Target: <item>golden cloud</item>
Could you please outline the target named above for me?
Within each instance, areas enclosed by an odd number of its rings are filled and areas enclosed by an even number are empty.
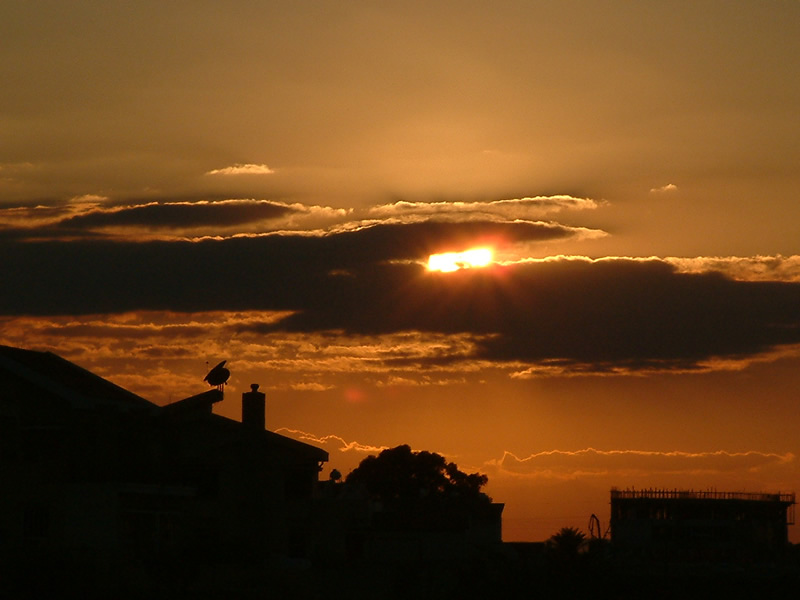
[[[236,164],[231,166],[213,170],[206,172],[206,175],[221,175],[225,176],[248,175],[262,175],[273,174],[275,171],[266,165],[262,164],[247,163],[245,164]]]

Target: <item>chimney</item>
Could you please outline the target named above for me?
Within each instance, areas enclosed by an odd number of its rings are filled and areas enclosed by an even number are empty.
[[[254,384],[251,384],[251,391],[242,394],[242,422],[244,426],[257,430],[265,430],[265,394],[258,391],[259,384]]]

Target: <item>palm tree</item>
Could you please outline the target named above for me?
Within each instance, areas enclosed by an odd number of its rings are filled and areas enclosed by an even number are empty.
[[[556,555],[571,560],[576,559],[578,555],[585,547],[587,542],[585,534],[577,529],[569,527],[564,527],[557,533],[550,537],[547,543],[547,547]]]

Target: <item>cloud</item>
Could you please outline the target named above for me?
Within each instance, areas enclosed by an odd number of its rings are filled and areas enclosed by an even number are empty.
[[[431,386],[444,386],[464,384],[467,383],[465,378],[453,379],[432,377],[427,374],[420,375],[409,373],[408,376],[402,377],[395,374],[389,375],[385,380],[380,380],[376,382],[376,387],[386,387],[397,386],[408,387]]]
[[[46,226],[59,221],[69,214],[64,207],[36,206],[31,207],[14,207],[0,208],[0,227],[17,232],[21,237],[23,234],[28,235],[37,227]]]
[[[280,218],[298,210],[281,203],[259,200],[240,200],[185,202],[153,202],[141,205],[101,209],[85,212],[60,221],[59,227],[75,229],[90,229],[108,227],[147,227],[181,229],[200,227],[227,227],[249,223]]]
[[[752,474],[767,469],[794,467],[795,457],[792,453],[779,454],[759,451],[731,452],[723,450],[700,452],[628,450],[601,450],[593,448],[586,448],[575,451],[553,450],[534,453],[522,458],[506,450],[500,459],[492,459],[486,464],[512,476],[554,479],[573,479],[578,477],[627,478],[646,476],[657,477],[681,475],[687,476],[748,472]]]
[[[332,447],[340,452],[353,452],[369,454],[376,454],[387,448],[386,446],[375,446],[360,443],[356,441],[348,442],[343,438],[337,435],[327,435],[319,437],[313,434],[294,429],[284,428],[275,429],[275,433],[284,433],[289,434],[299,440],[312,443],[319,446],[327,446]]]
[[[482,245],[490,245],[500,248],[515,244],[531,242],[562,241],[586,237],[588,229],[551,223],[518,220],[512,221],[493,221],[477,220],[473,221],[412,219],[407,221],[375,221],[363,223],[351,223],[332,232],[331,238],[354,247],[361,246],[379,254],[384,259],[397,259],[426,260],[431,253],[451,251]]]
[[[69,203],[73,205],[81,205],[96,206],[108,201],[110,199],[106,196],[97,194],[83,194],[85,195],[76,196],[70,199]]]
[[[786,257],[779,255],[774,256],[730,257],[665,257],[665,261],[675,266],[680,272],[691,273],[718,272],[732,279],[744,281],[800,282],[800,256],[796,255]]]
[[[80,196],[76,196],[67,201],[51,199],[32,205],[0,207],[0,228],[6,228],[5,237],[24,238],[41,238],[54,237],[52,227],[67,219],[96,209],[104,203],[109,201],[108,197],[94,194],[87,194]]]
[[[258,164],[248,163],[246,164],[237,164],[227,167],[211,170],[205,173],[208,175],[219,175],[226,176],[249,175],[266,175],[276,172],[265,164]]]
[[[471,203],[417,203],[420,209],[404,210],[401,203],[361,210],[258,199],[202,197],[114,199],[98,195],[75,196],[68,202],[53,201],[47,205],[0,208],[0,237],[9,240],[74,240],[99,238],[140,241],[151,240],[177,241],[210,237],[221,239],[273,232],[317,237],[342,234],[368,237],[378,231],[400,249],[418,239],[433,252],[450,245],[462,245],[488,241],[506,249],[508,256],[514,258],[529,252],[527,245],[544,241],[589,240],[607,235],[604,231],[522,218],[544,212],[543,205],[576,204],[594,205],[593,201],[560,196],[537,199],[510,200],[480,205],[495,207],[490,210],[464,210]],[[534,210],[527,208],[529,201],[540,207]],[[374,218],[358,218],[367,215]]]
[[[242,385],[259,380],[266,371],[271,376],[262,389],[323,393],[346,387],[353,373],[359,373],[364,385],[379,387],[403,385],[431,386],[466,382],[464,378],[491,371],[491,364],[480,365],[468,358],[475,350],[475,339],[468,335],[405,332],[373,336],[345,336],[331,332],[289,333],[269,330],[271,326],[287,316],[286,312],[250,311],[221,311],[185,313],[137,311],[123,314],[0,318],[0,343],[52,351],[96,372],[113,373],[115,382],[153,400],[184,397],[199,386],[207,370],[205,363],[228,358],[234,379]]]
[[[301,383],[292,384],[290,388],[297,391],[304,391],[321,392],[335,388],[333,386],[320,383],[316,382],[299,382]]]
[[[339,223],[348,216],[351,210],[266,200],[246,199],[211,199],[203,198],[154,200],[150,199],[127,199],[123,201],[97,196],[75,197],[67,204],[54,202],[47,206],[0,208],[0,237],[9,240],[74,240],[99,238],[142,241],[149,240],[183,240],[205,236],[212,236],[220,238],[258,234],[268,231],[295,231],[307,233],[310,228],[323,228]]]
[[[353,333],[384,333],[401,329],[482,335],[474,358],[494,362],[520,363],[570,372],[610,373],[649,370],[700,370],[711,358],[755,356],[781,345],[800,344],[800,286],[793,283],[737,282],[714,273],[683,274],[664,261],[623,259],[591,260],[566,259],[444,274],[422,274],[419,269],[384,266],[371,269],[341,284],[336,299],[321,297],[274,326],[278,330],[309,331],[327,328]]]
[[[578,198],[567,195],[556,195],[554,196],[541,196],[483,202],[444,201],[438,202],[418,202],[398,201],[391,204],[376,206],[369,209],[369,215],[380,217],[401,217],[413,215],[440,216],[456,216],[462,220],[484,220],[490,216],[508,219],[526,219],[539,218],[547,214],[564,210],[585,210],[598,208],[599,204],[594,200],[586,198]]]
[[[488,242],[499,245],[570,239],[577,231],[561,225],[536,222],[423,222],[381,223],[308,235],[298,232],[215,240],[140,243],[99,241],[0,244],[3,254],[15,258],[0,265],[0,283],[16,292],[0,296],[0,314],[90,314],[147,310],[184,312],[231,311],[281,311],[286,317],[263,324],[251,322],[240,330],[263,335],[328,333],[343,338],[417,333],[422,335],[467,336],[467,353],[384,357],[399,364],[438,367],[457,362],[506,365],[519,378],[551,373],[613,373],[660,370],[696,370],[733,365],[800,344],[800,282],[765,280],[766,266],[783,277],[796,269],[796,259],[709,262],[681,263],[678,259],[561,257],[513,262],[448,274],[428,273],[423,265],[429,253]],[[760,280],[736,280],[721,272],[734,266],[761,271]],[[265,202],[268,211],[285,209]],[[221,204],[225,209],[243,203]]]
[[[665,193],[674,192],[678,190],[678,186],[674,184],[670,183],[663,186],[649,189],[651,193]]]

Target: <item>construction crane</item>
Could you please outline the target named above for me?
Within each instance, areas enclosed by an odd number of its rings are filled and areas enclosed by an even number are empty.
[[[591,539],[604,539],[608,536],[610,527],[603,534],[602,531],[600,521],[596,514],[592,513],[590,517],[588,527]]]

